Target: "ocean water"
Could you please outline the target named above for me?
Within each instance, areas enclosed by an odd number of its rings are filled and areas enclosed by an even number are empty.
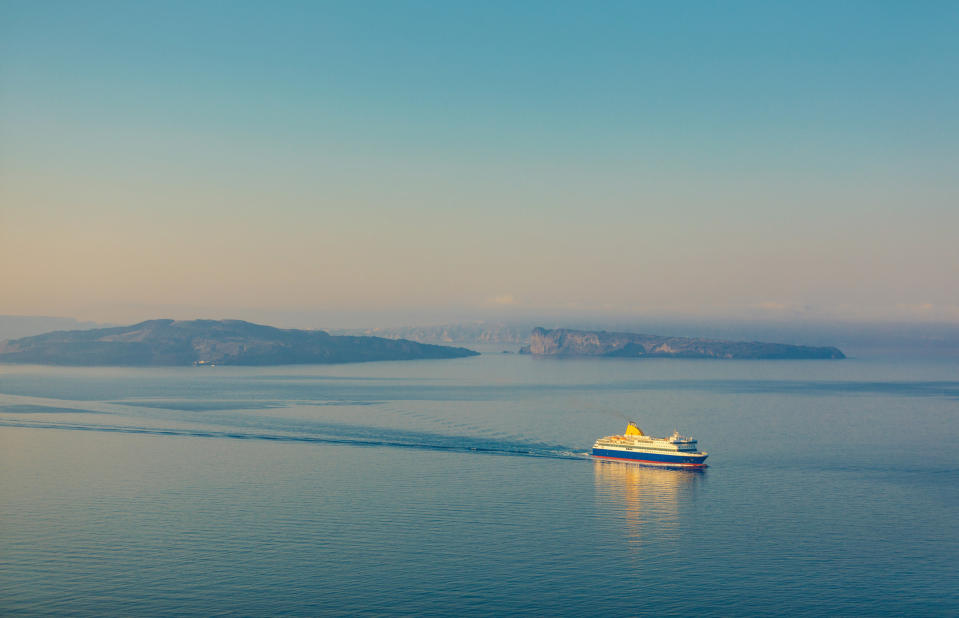
[[[0,365],[0,614],[151,615],[191,614],[424,615],[466,614],[937,615],[959,615],[959,362],[947,360],[739,361],[592,359],[537,359],[509,353],[456,360],[260,368],[90,369]],[[586,455],[595,437],[623,432],[627,416],[656,436],[678,431],[697,436],[711,466],[701,473],[593,461]]]

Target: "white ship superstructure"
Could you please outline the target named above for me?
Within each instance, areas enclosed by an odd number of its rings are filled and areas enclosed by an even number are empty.
[[[624,461],[663,466],[696,467],[704,467],[708,453],[699,451],[696,439],[680,435],[677,431],[667,438],[659,438],[646,435],[635,423],[629,422],[623,435],[616,435],[600,438],[593,446],[592,455],[600,459]]]

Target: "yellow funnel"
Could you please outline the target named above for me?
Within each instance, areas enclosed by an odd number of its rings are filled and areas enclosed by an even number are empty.
[[[641,436],[645,435],[641,429],[633,422],[628,422],[626,430],[624,435],[636,435]]]

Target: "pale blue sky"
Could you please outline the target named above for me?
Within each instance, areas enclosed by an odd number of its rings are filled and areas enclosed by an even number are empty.
[[[959,3],[741,3],[163,2],[0,2],[0,313],[52,314],[115,321],[170,315],[177,317],[399,311],[405,315],[505,311],[603,314],[959,320],[959,181]]]

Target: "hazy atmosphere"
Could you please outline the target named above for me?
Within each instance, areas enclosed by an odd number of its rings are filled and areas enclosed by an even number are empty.
[[[957,3],[725,3],[679,6],[632,3],[456,3],[2,2],[0,10],[0,314],[65,316],[99,322],[128,323],[149,318],[229,317],[303,326],[352,327],[493,316],[569,315],[959,322],[959,180],[959,44]]]
[[[0,616],[698,616],[959,616],[959,22],[959,2],[761,2],[74,0],[0,0]]]

